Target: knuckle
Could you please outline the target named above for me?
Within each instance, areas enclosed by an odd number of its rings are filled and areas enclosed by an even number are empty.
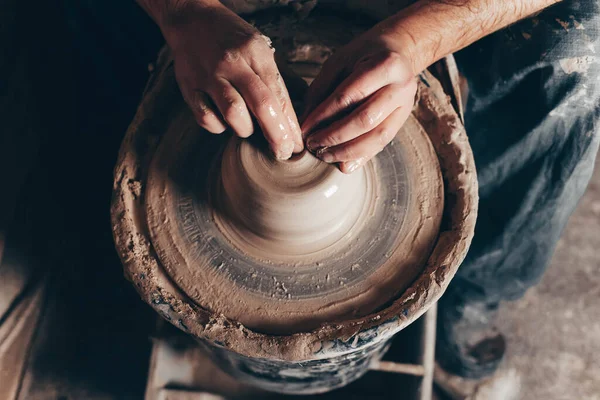
[[[285,111],[288,107],[290,101],[288,97],[286,92],[278,85],[272,91],[273,94],[276,100],[277,100],[282,111],[286,112]]]
[[[265,111],[270,113],[270,114],[274,113],[274,107],[273,109],[272,99],[269,97],[271,96],[263,95],[258,98],[257,103],[257,107],[259,111],[263,112]]]
[[[380,65],[382,71],[385,76],[386,80],[390,80],[389,78],[395,75],[402,74],[403,72],[403,60],[401,56],[397,53],[393,52],[388,52],[385,56],[383,60]]]
[[[285,85],[282,78],[280,73],[276,70],[271,73],[268,74],[266,78],[267,82],[270,82],[270,84],[273,88],[273,90],[282,95],[286,92]]]
[[[258,96],[264,96],[266,91],[266,87],[265,89],[264,84],[262,81],[258,76],[254,75],[255,76],[250,76],[246,77],[244,83],[247,88],[249,92],[254,93]]]
[[[289,104],[284,95],[279,98],[280,107],[282,111],[284,114],[288,112],[289,110]]]
[[[189,103],[190,106],[197,114],[205,116],[212,114],[212,111],[205,101],[202,95],[194,94],[190,100]]]
[[[228,99],[223,111],[223,117],[227,120],[235,119],[241,115],[244,111],[245,105],[242,101],[236,100],[230,100]]]
[[[342,142],[342,138],[337,134],[330,134],[328,135],[322,139],[322,145],[328,147],[332,147],[341,143]]]
[[[284,84],[279,73],[277,72],[273,72],[262,75],[262,79],[266,84],[274,95],[276,96],[278,100],[283,101],[287,98],[287,92]]]
[[[398,53],[391,51],[387,53],[386,53],[383,59],[383,60],[382,64],[386,66],[393,67],[400,65],[402,62],[402,57]]]
[[[393,135],[390,129],[388,128],[379,128],[376,132],[376,136],[378,140],[380,147],[381,148],[385,147],[392,139]]]
[[[198,124],[204,127],[206,127],[211,124],[209,123],[211,122],[210,117],[206,114],[199,114],[201,115],[197,115],[196,118]]]
[[[225,50],[218,61],[217,65],[219,70],[219,68],[225,68],[238,61],[239,61],[240,57],[240,53],[236,50],[230,50],[232,49],[228,50]]]
[[[345,109],[352,106],[354,103],[353,97],[347,93],[341,93],[336,96],[335,102],[339,109]]]
[[[190,106],[195,112],[201,115],[204,115],[210,113],[210,110],[204,101],[198,100],[192,100]]]
[[[360,128],[364,129],[368,129],[374,126],[376,119],[372,112],[368,109],[360,111],[357,117],[357,123]]]
[[[358,158],[357,153],[353,146],[346,146],[342,149],[341,154],[342,152],[341,157],[345,160],[354,160]]]
[[[278,83],[278,79],[279,75],[277,72],[271,71],[267,71],[269,72],[262,73],[260,74],[263,81],[265,82],[275,90],[280,90]]]

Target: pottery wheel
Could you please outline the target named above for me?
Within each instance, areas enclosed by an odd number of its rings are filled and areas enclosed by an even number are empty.
[[[243,140],[224,135],[212,135],[197,126],[190,112],[184,107],[166,131],[151,164],[146,192],[146,216],[153,246],[163,266],[174,283],[199,306],[238,321],[255,330],[270,333],[290,333],[312,329],[323,323],[361,317],[384,306],[407,287],[421,270],[436,240],[443,207],[443,186],[436,155],[423,128],[412,116],[390,145],[362,169],[350,175],[344,175],[333,166],[320,162],[307,151],[284,162],[274,160],[258,140]]]
[[[321,325],[361,318],[384,308],[404,292],[421,272],[437,240],[444,206],[443,184],[437,156],[427,134],[415,117],[411,116],[390,145],[361,169],[350,175],[344,175],[333,166],[319,161],[306,151],[284,162],[274,160],[266,149],[259,131],[247,140],[232,138],[230,134],[213,135],[199,128],[187,106],[182,103],[170,120],[150,163],[143,196],[146,222],[151,243],[159,261],[174,285],[197,306],[240,323],[257,332],[283,334],[311,331]],[[318,72],[319,65],[331,52],[326,42],[331,39],[331,30],[318,25],[310,29],[312,36],[324,37],[324,44],[304,46],[302,33],[307,29],[292,29],[300,36],[289,39],[279,27],[290,24],[265,24],[261,27],[300,75],[308,81]],[[299,97],[287,82],[293,100]]]

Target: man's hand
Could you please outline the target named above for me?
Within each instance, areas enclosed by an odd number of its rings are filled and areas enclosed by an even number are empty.
[[[417,87],[413,72],[407,58],[390,47],[385,37],[372,31],[358,38],[345,47],[337,51],[324,65],[319,75],[311,85],[307,97],[307,109],[309,113],[302,123],[302,130],[306,136],[307,146],[319,158],[328,163],[337,163],[342,172],[350,173],[357,169],[382,150],[394,137],[408,117],[413,107]]]
[[[274,51],[268,39],[238,16],[216,1],[211,0],[183,1],[147,1],[139,2],[156,20],[173,52],[176,77],[185,100],[192,110],[199,125],[213,133],[221,133],[229,126],[239,137],[248,137],[254,132],[251,115],[255,117],[276,158],[287,159],[304,148],[298,122],[287,91],[274,59]]]
[[[419,0],[395,15],[383,21],[336,52],[325,64],[321,72],[309,89],[307,108],[309,112],[302,124],[302,130],[307,139],[307,146],[318,157],[327,162],[337,163],[342,171],[348,173],[361,166],[386,146],[393,138],[407,118],[412,108],[416,87],[414,76],[441,58],[456,51],[493,32],[559,1],[555,0]]]

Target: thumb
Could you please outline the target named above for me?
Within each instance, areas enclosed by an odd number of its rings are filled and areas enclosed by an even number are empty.
[[[314,109],[333,92],[338,83],[343,79],[343,65],[339,60],[340,58],[334,55],[324,63],[320,72],[308,88],[305,98],[305,110],[300,118],[302,133],[306,136],[305,128],[304,124],[307,118]]]

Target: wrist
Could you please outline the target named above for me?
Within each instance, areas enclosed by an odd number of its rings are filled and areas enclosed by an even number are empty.
[[[406,61],[407,66],[411,72],[412,76],[416,76],[440,58],[437,54],[441,49],[437,34],[430,32],[423,32],[419,29],[411,29],[403,25],[401,28],[394,31],[385,33],[383,38],[391,50],[401,55]]]
[[[180,32],[185,29],[193,21],[198,21],[198,15],[217,9],[224,8],[219,0],[185,0],[181,1],[163,0],[137,0],[159,27],[168,45],[172,48],[176,46]]]
[[[471,23],[464,15],[451,14],[448,6],[439,4],[437,0],[429,1],[425,0],[415,3],[401,11],[392,17],[382,22],[380,28],[382,33],[392,45],[392,49],[407,58],[413,73],[417,75],[435,62],[469,44],[467,35],[478,38],[484,36],[479,25]]]
[[[413,72],[418,73],[440,59],[461,49],[468,46],[481,38],[522,19],[555,3],[560,0],[505,0],[501,2],[494,2],[487,0],[420,0],[379,24],[378,28],[383,36],[389,37],[396,47],[395,51],[402,53],[409,59],[413,67]]]

